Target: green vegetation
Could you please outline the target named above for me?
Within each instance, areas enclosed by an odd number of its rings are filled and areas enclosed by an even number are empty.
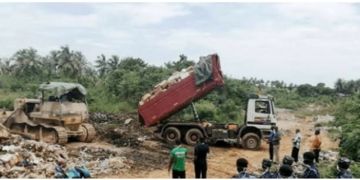
[[[190,60],[184,55],[180,55],[179,60],[165,63],[161,67],[150,65],[140,58],[127,57],[122,59],[115,55],[108,58],[103,55],[98,56],[93,67],[81,52],[72,50],[67,46],[63,46],[58,50],[53,50],[46,56],[40,56],[34,48],[18,50],[12,57],[0,59],[0,106],[11,110],[14,98],[28,97],[29,98],[37,96],[37,88],[39,84],[48,81],[54,81],[77,82],[85,86],[89,92],[89,105],[90,111],[113,112],[136,112],[137,105],[143,94],[153,89],[153,86],[170,76],[173,71],[182,69],[195,64],[196,61]],[[241,110],[245,108],[246,102],[245,103],[247,93],[258,93],[260,89],[264,94],[273,94],[277,100],[277,107],[283,108],[296,109],[304,107],[310,103],[329,103],[333,101],[329,95],[334,95],[334,90],[326,87],[322,82],[318,86],[304,85],[297,86],[293,84],[288,85],[281,81],[265,81],[254,78],[246,79],[247,78],[239,79],[230,78],[225,75],[224,77],[226,85],[198,102],[196,104],[200,118],[204,119],[219,121],[228,121],[241,122],[243,118]],[[192,110],[188,108],[174,117],[188,120],[193,119]]]
[[[39,84],[48,81],[54,81],[77,82],[85,86],[88,90],[89,107],[90,111],[119,113],[124,112],[135,112],[141,96],[153,89],[153,86],[170,76],[172,72],[193,65],[198,61],[188,59],[185,55],[180,55],[178,60],[166,63],[162,66],[156,66],[150,65],[140,58],[128,57],[121,59],[115,55],[108,58],[103,55],[98,56],[93,67],[81,52],[72,50],[67,46],[63,46],[58,50],[53,50],[46,56],[40,56],[34,48],[18,50],[12,57],[0,59],[0,107],[12,109],[14,99],[23,97],[32,98],[37,96],[37,88]],[[336,119],[333,125],[342,126],[343,130],[340,134],[343,140],[340,150],[342,154],[356,160],[360,160],[360,132],[359,128],[360,116],[360,98],[358,94],[360,87],[360,80],[354,81],[337,80],[333,89],[326,87],[324,83],[320,83],[315,86],[307,84],[298,85],[288,84],[278,80],[272,81],[253,78],[247,78],[237,79],[226,76],[226,70],[223,69],[226,85],[197,102],[196,106],[200,118],[209,120],[241,122],[243,118],[242,112],[246,104],[245,100],[248,93],[256,93],[260,91],[264,94],[272,94],[276,99],[276,107],[297,110],[297,116],[302,117],[319,114],[336,114]],[[193,119],[192,110],[188,108],[174,117],[187,120]],[[318,110],[310,110],[306,108],[309,104],[324,107]]]
[[[327,178],[332,179],[337,178],[337,175],[339,171],[336,168],[336,163],[319,163],[318,166],[319,171],[321,176],[321,178]],[[360,170],[359,172],[360,167],[360,163],[352,163],[350,167],[350,171],[353,175],[356,178],[360,177]]]

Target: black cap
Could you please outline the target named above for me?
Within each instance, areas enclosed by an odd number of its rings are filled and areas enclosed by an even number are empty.
[[[272,164],[272,160],[268,158],[264,158],[262,162],[262,167],[263,169],[270,168]]]
[[[294,158],[291,157],[286,155],[283,159],[282,164],[286,164],[292,166],[293,162],[294,162]]]
[[[248,165],[248,161],[244,158],[241,158],[237,159],[236,163],[237,167],[247,167]]]
[[[310,161],[314,161],[315,157],[314,153],[311,151],[307,151],[309,152],[305,152],[303,155],[303,159],[306,160]]]
[[[279,172],[282,177],[289,177],[293,174],[293,170],[291,166],[286,164],[284,164],[280,167]]]
[[[342,169],[348,169],[350,166],[351,162],[348,158],[342,157],[338,160],[338,167]]]

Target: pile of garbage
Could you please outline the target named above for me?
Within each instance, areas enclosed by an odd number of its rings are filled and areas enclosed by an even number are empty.
[[[133,162],[124,157],[117,157],[116,153],[99,148],[90,148],[86,147],[75,149],[66,149],[65,147],[55,144],[48,144],[42,141],[26,140],[20,136],[11,134],[7,138],[2,137],[0,143],[0,163],[3,163],[0,167],[0,178],[53,178],[55,174],[55,168],[58,162],[66,162],[67,168],[82,167],[89,169],[93,177],[94,176],[105,173],[116,173],[122,170],[130,168]]]
[[[136,147],[142,144],[143,141],[147,139],[153,139],[155,134],[151,132],[149,128],[145,128],[139,124],[138,120],[136,120],[137,114],[123,114],[101,113],[91,113],[89,123],[93,124],[100,140],[104,140],[115,145],[119,147]]]
[[[180,72],[178,71],[173,72],[172,76],[171,76],[166,80],[164,80],[160,83],[154,86],[153,90],[151,92],[147,93],[144,95],[139,103],[140,106],[144,104],[146,102],[160,94],[165,91],[170,87],[184,79],[191,75],[190,74],[194,72],[194,70],[193,66],[189,66],[188,68],[184,69],[183,68]]]

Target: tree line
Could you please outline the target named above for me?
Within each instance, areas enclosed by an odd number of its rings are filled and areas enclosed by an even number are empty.
[[[144,60],[140,58],[127,57],[120,59],[119,55],[114,55],[107,57],[102,54],[98,56],[93,66],[88,60],[80,51],[72,50],[66,45],[56,50],[50,51],[48,55],[43,56],[39,55],[36,49],[32,48],[22,49],[15,52],[13,56],[0,59],[0,76],[15,79],[10,83],[0,82],[0,87],[8,87],[13,91],[36,91],[36,86],[40,83],[47,81],[64,81],[77,82],[82,84],[89,89],[89,96],[94,100],[90,102],[95,105],[90,107],[94,110],[105,110],[94,106],[99,103],[112,104],[120,104],[120,109],[125,109],[130,110],[135,108],[142,95],[152,89],[154,85],[169,77],[173,71],[180,70],[196,64],[196,61],[188,59],[186,55],[180,55],[178,60],[165,62],[163,66],[155,66],[147,64]],[[325,83],[320,83],[315,86],[308,84],[297,85],[292,83],[287,84],[283,81],[276,80],[272,81],[254,78],[247,78],[243,77],[242,79],[231,78],[225,75],[226,86],[200,101],[199,109],[215,109],[221,107],[234,109],[244,108],[244,101],[248,93],[256,93],[260,92],[273,94],[279,100],[278,105],[282,107],[294,109],[298,108],[311,101],[311,98],[322,96],[334,96],[339,93],[346,94],[353,94],[360,89],[360,81],[347,81],[340,79],[336,81],[334,88],[325,87]],[[209,118],[223,119],[214,115]],[[306,98],[305,103],[298,102],[300,100]],[[234,115],[236,120],[242,116]],[[207,114],[219,114],[209,112]],[[239,114],[238,111],[233,114]]]

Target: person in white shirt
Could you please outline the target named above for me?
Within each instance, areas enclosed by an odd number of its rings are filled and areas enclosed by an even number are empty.
[[[302,136],[301,137],[300,130],[298,129],[296,129],[296,133],[294,138],[292,139],[293,145],[293,147],[291,155],[294,159],[295,163],[299,162],[298,161],[298,156],[300,148]]]

